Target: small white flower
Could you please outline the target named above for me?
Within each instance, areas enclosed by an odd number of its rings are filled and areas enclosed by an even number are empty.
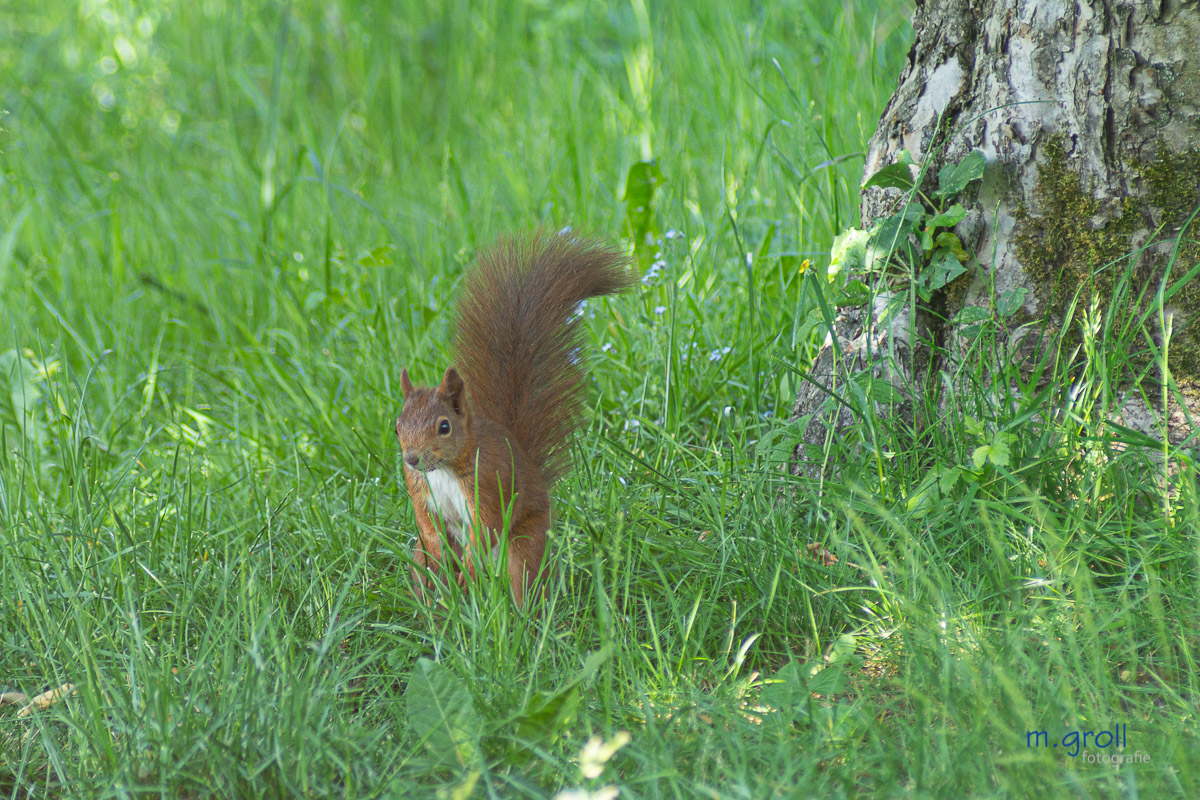
[[[668,240],[672,240],[678,238],[682,238],[683,236],[682,232],[674,229],[666,231],[665,238]]]
[[[606,762],[612,758],[618,750],[630,742],[631,736],[627,731],[619,731],[611,739],[606,742],[599,736],[592,736],[581,750],[579,756],[579,763],[580,771],[584,778],[591,779],[597,778],[603,773]]]
[[[554,796],[553,800],[615,800],[619,795],[619,788],[614,785],[611,785],[592,790],[582,788],[563,790]]]
[[[614,349],[614,345],[610,342],[606,342],[606,343],[602,345],[601,350],[606,353],[610,352]]]
[[[664,314],[666,310],[667,310],[665,306],[660,305],[655,307],[654,311],[656,315],[660,315]]]

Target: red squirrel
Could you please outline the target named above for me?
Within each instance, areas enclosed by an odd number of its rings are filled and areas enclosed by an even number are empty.
[[[430,575],[453,571],[461,564],[473,578],[482,536],[491,550],[508,520],[508,576],[517,606],[543,569],[547,532],[551,523],[549,489],[569,468],[569,443],[579,424],[585,389],[577,308],[584,299],[617,293],[635,281],[625,256],[600,244],[565,234],[539,234],[503,240],[482,253],[463,281],[454,324],[453,362],[436,388],[414,387],[405,369],[400,373],[404,405],[395,427],[403,453],[405,479],[420,533],[414,554],[414,580],[422,597]]]

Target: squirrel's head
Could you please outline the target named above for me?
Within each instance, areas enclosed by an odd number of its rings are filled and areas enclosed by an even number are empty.
[[[465,407],[465,383],[452,366],[447,369],[440,384],[436,388],[414,387],[405,369],[401,374],[401,386],[405,402],[400,416],[396,422],[396,433],[402,449],[406,468],[426,473],[452,464],[458,460],[467,442],[469,425]]]

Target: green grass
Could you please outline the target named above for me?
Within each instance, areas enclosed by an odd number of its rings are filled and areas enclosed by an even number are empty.
[[[821,486],[780,469],[801,431],[786,419],[812,345],[799,322],[819,306],[799,261],[823,268],[832,236],[855,221],[864,145],[895,83],[911,34],[902,4],[786,2],[745,9],[728,4],[463,3],[135,3],[108,1],[0,11],[0,162],[0,690],[33,694],[72,682],[75,693],[27,719],[0,705],[0,795],[17,797],[402,796],[549,797],[564,788],[619,784],[622,797],[1194,797],[1200,789],[1196,651],[1200,627],[1195,464],[1102,422],[1131,353],[1150,347],[1137,322],[1098,308],[1086,361],[1068,342],[1046,342],[1041,376],[991,382],[982,350],[924,411],[941,419],[920,441],[856,408],[871,436],[831,441],[822,455],[838,467]],[[494,581],[448,597],[434,615],[413,601],[407,564],[415,523],[396,470],[400,367],[428,383],[446,366],[447,319],[456,281],[476,250],[504,232],[570,226],[632,244],[624,182],[634,164],[654,158],[664,179],[641,226],[663,243],[638,252],[653,277],[627,296],[591,306],[592,415],[557,497],[557,589],[540,619],[518,614]],[[1025,743],[1028,731],[1102,730],[1117,723],[1150,762],[1116,768]],[[575,760],[590,736],[631,735],[597,779],[583,779]],[[1010,457],[975,468],[974,450],[1001,441]],[[803,550],[820,541],[840,558],[825,568]]]

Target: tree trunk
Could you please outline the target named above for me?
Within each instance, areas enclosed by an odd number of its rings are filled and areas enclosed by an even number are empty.
[[[918,0],[914,18],[915,39],[897,88],[869,145],[864,178],[895,161],[904,149],[933,177],[944,164],[958,162],[973,149],[982,151],[987,161],[983,177],[960,200],[970,212],[954,230],[977,258],[970,271],[942,289],[932,303],[917,310],[917,324],[872,332],[861,315],[840,320],[834,332],[848,358],[839,360],[832,343],[823,350],[810,374],[817,386],[797,398],[793,417],[815,415],[804,438],[810,445],[848,422],[820,416],[834,374],[870,369],[877,375],[911,369],[883,354],[892,335],[894,352],[917,351],[922,340],[951,361],[958,345],[950,320],[966,305],[993,309],[995,298],[1018,286],[1027,289],[1022,307],[1003,326],[1012,357],[1033,359],[1037,341],[1066,327],[1068,336],[1077,325],[1066,314],[1076,296],[1083,310],[1094,300],[1105,314],[1127,268],[1132,269],[1128,314],[1146,314],[1151,336],[1161,345],[1164,333],[1152,305],[1159,286],[1177,289],[1166,304],[1171,374],[1178,387],[1167,409],[1148,407],[1134,390],[1122,402],[1123,422],[1150,432],[1165,419],[1176,444],[1192,429],[1183,411],[1200,412],[1200,278],[1179,287],[1180,280],[1200,259],[1194,231],[1180,247],[1168,275],[1173,247],[1200,198],[1200,2],[1146,2],[1023,0]],[[864,227],[903,204],[905,193],[895,188],[865,190],[861,209]],[[906,386],[924,386],[920,371],[938,361],[917,359],[915,373],[901,375]]]

